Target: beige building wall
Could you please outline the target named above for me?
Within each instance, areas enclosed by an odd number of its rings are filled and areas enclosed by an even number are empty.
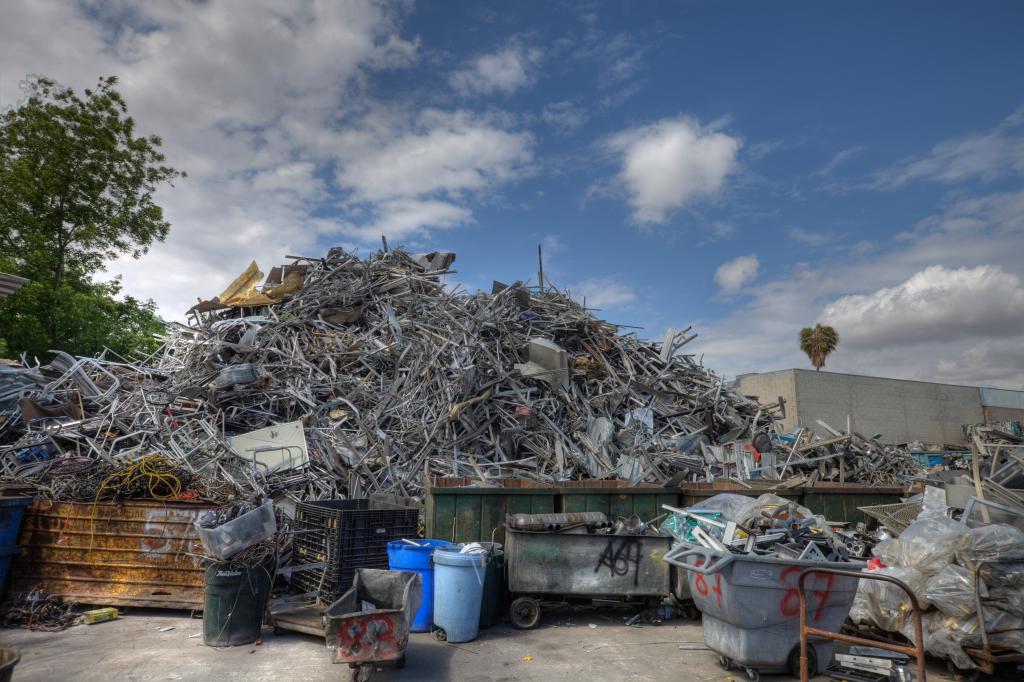
[[[885,442],[904,442],[920,440],[928,444],[963,443],[962,425],[984,421],[978,388],[970,387],[794,369],[762,374],[742,375],[738,378],[741,392],[769,402],[781,394],[787,401],[787,415],[783,425],[788,431],[799,425],[819,431],[823,430],[816,422],[822,420],[837,430],[845,431],[849,417],[852,429],[867,436],[880,432]]]

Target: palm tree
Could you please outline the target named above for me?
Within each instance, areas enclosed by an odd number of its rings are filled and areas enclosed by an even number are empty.
[[[813,327],[803,328],[800,332],[800,349],[807,355],[818,372],[824,366],[827,356],[837,349],[839,341],[839,335],[833,327],[818,323]]]

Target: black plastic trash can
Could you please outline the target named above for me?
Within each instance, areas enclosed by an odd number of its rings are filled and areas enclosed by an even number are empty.
[[[220,647],[249,644],[259,638],[272,580],[273,566],[265,564],[252,567],[237,567],[225,562],[212,564],[206,571],[205,586],[203,624],[204,643],[209,646]]]

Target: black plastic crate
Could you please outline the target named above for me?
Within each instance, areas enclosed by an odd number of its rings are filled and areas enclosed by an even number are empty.
[[[338,597],[352,585],[356,568],[388,568],[387,543],[396,539],[416,537],[419,511],[414,508],[404,507],[377,500],[358,499],[354,500],[329,500],[299,503],[296,508],[294,550],[296,564],[327,562],[326,569],[295,572],[292,578],[293,585],[302,592],[318,592],[325,601]]]

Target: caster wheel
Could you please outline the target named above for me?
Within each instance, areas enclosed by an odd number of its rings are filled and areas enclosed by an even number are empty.
[[[362,664],[353,669],[350,678],[351,682],[369,682],[370,679],[373,672],[373,664]]]
[[[732,663],[730,659],[724,656],[718,656],[718,662],[721,667],[725,670],[730,670],[732,667]]]
[[[541,607],[539,601],[535,599],[527,597],[521,597],[514,600],[510,606],[509,612],[510,618],[514,626],[519,629],[530,629],[534,628],[539,624],[541,613]]]
[[[445,631],[441,628],[437,628],[432,633],[435,639],[440,642],[447,642],[447,635]]]
[[[760,678],[759,672],[751,668],[745,668],[744,672],[747,679],[751,682],[759,682]]]
[[[699,610],[695,606],[691,605],[687,605],[683,607],[683,614],[686,619],[692,620],[696,620],[700,618],[701,614]]]

